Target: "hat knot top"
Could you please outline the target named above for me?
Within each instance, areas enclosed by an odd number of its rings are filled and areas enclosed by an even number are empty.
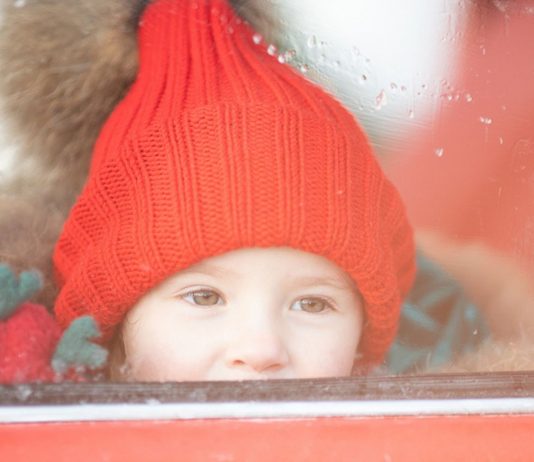
[[[411,284],[415,270],[412,232],[399,195],[378,166],[365,136],[352,115],[332,97],[268,53],[265,44],[258,44],[252,29],[234,13],[227,0],[156,0],[148,5],[139,25],[140,66],[136,81],[106,123],[96,143],[88,181],[67,219],[54,253],[54,262],[61,289],[55,308],[59,320],[65,324],[84,313],[95,316],[107,338],[141,296],[169,276],[201,260],[239,248],[286,246],[321,255],[335,262],[353,278],[365,302],[366,322],[361,346],[365,361],[380,361],[395,335],[401,300]]]

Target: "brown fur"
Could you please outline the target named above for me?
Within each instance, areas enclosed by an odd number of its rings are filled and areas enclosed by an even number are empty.
[[[102,0],[80,1],[58,0],[27,0],[23,7],[17,7],[12,0],[0,0],[0,101],[2,105],[2,123],[7,125],[9,136],[18,146],[14,172],[0,183],[0,261],[10,263],[17,269],[32,267],[40,269],[44,273],[45,289],[38,300],[52,307],[55,292],[52,274],[51,258],[53,247],[67,213],[85,180],[93,144],[104,120],[134,79],[137,68],[137,54],[135,34],[138,14],[144,2],[140,0]]]
[[[22,139],[24,156],[34,156],[49,178],[59,176],[78,186],[86,171],[91,149],[102,123],[133,80],[137,69],[137,54],[135,34],[138,10],[142,0],[98,0],[75,2],[63,0],[27,0],[24,7],[16,7],[12,0],[2,0],[3,23],[0,29],[0,89],[12,128]],[[37,173],[33,170],[24,172],[26,177]]]
[[[448,365],[439,368],[437,372],[451,373],[468,372],[487,372],[510,371],[530,371],[534,370],[534,343],[529,339],[510,341],[510,342],[490,340],[483,344],[477,351],[465,355]]]

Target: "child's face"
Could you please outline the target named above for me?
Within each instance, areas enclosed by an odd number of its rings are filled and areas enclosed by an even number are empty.
[[[123,340],[130,379],[140,381],[230,380],[277,378],[306,378],[350,375],[356,355],[363,322],[362,302],[354,284],[347,274],[336,265],[323,257],[288,248],[247,248],[207,259],[170,277],[143,297],[129,313],[123,325]]]

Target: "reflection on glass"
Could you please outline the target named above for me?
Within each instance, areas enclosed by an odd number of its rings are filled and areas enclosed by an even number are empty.
[[[34,266],[44,272],[44,294],[36,300],[55,308],[64,326],[81,314],[92,314],[110,343],[112,377],[123,380],[190,380],[343,376],[355,373],[406,373],[451,370],[531,369],[534,296],[531,265],[533,261],[534,155],[532,100],[534,9],[528,1],[371,2],[367,1],[233,0],[234,9],[257,29],[241,44],[241,26],[222,0],[186,4],[196,28],[187,29],[182,15],[161,27],[162,34],[186,34],[168,51],[158,35],[141,42],[141,69],[137,75],[137,11],[125,13],[114,4],[110,22],[100,21],[106,9],[73,6],[67,12],[16,2],[0,12],[0,56],[7,71],[1,81],[4,121],[1,138],[10,140],[1,154],[1,260],[11,264],[2,287],[6,326],[13,320],[14,309],[27,300],[31,291],[21,291],[15,273]],[[331,92],[358,118],[384,170],[403,197],[417,243],[417,273],[411,290],[405,294],[413,276],[405,221],[387,221],[400,206],[387,184],[372,190],[377,174],[356,124],[324,94],[289,76],[287,65]],[[45,374],[63,373],[82,356],[67,357],[70,346],[102,355],[92,342],[95,325],[75,327],[71,337],[56,333],[49,348],[57,363]],[[283,253],[273,259],[217,264],[193,277],[191,267],[257,247],[282,252],[291,246],[306,254],[297,263]],[[14,47],[15,38],[46,15],[52,25],[64,14],[89,18],[74,32],[63,24],[44,49],[31,34]],[[362,175],[350,176],[348,152],[359,154],[366,166]],[[109,50],[84,37],[108,36]],[[312,271],[319,255],[334,267]],[[191,358],[183,375],[174,358]],[[406,295],[397,324],[398,292]],[[54,270],[62,286],[60,295],[52,282]],[[270,67],[252,56],[262,50]],[[144,14],[139,31],[150,36]],[[84,361],[84,367],[96,368],[102,361]],[[82,190],[91,158],[89,186]],[[226,375],[228,363],[240,374]],[[68,43],[64,54],[51,53]],[[52,271],[50,260],[58,237]],[[208,35],[204,26],[216,24]],[[171,236],[182,236],[178,246]],[[101,133],[102,123],[114,111]]]

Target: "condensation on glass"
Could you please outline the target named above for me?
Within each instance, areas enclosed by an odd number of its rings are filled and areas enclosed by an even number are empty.
[[[532,266],[534,262],[534,72],[534,2],[530,0],[484,0],[400,1],[333,0],[327,1],[289,0],[233,0],[258,31],[255,41],[266,41],[271,52],[334,94],[352,111],[363,126],[385,170],[401,192],[418,237],[418,244],[458,280],[487,319],[497,340],[513,346],[504,353],[500,350],[492,365],[491,352],[485,352],[488,361],[473,367],[485,370],[494,367],[532,369],[534,320],[534,286]]]
[[[533,139],[534,117],[532,113],[534,62],[534,1],[412,0],[403,2],[352,0],[311,1],[303,0],[233,0],[260,32],[257,38],[268,42],[281,61],[287,61],[340,98],[355,114],[364,127],[384,165],[402,191],[416,225],[436,227],[464,236],[483,236],[519,252],[534,254],[532,242],[520,244],[521,226],[510,227],[508,234],[495,223],[497,212],[505,213],[503,201],[512,200],[506,182],[523,182],[526,176],[532,182]],[[509,206],[526,207],[527,198]]]

